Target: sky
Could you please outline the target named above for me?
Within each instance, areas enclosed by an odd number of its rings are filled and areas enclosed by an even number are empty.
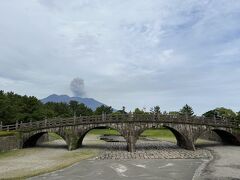
[[[192,106],[195,113],[200,114],[217,107],[229,108],[240,112],[240,0],[120,0],[0,0],[0,89],[17,93],[23,95],[33,95],[40,99],[52,94],[64,94],[73,95],[70,88],[70,84],[73,79],[77,78],[84,83],[84,96],[94,98],[117,109],[125,106],[127,110],[132,110],[137,107],[148,109],[156,105],[160,106],[162,111],[171,111],[178,110],[185,104]]]

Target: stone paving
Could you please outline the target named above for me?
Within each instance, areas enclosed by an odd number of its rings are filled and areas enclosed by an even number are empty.
[[[139,140],[136,145],[136,152],[132,153],[126,151],[126,142],[108,142],[104,145],[100,145],[100,146],[104,146],[102,151],[101,152],[95,159],[99,160],[112,159],[118,160],[129,159],[198,159],[202,158],[207,159],[211,157],[210,151],[209,151],[205,149],[198,149],[195,151],[186,150],[178,147],[178,146],[172,143],[164,141],[147,141]]]

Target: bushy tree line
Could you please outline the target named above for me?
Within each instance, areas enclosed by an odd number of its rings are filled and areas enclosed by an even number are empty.
[[[42,120],[46,118],[61,117],[72,117],[74,116],[79,117],[80,115],[84,116],[95,115],[101,115],[103,112],[107,114],[112,114],[110,113],[119,114],[125,114],[127,113],[123,105],[122,109],[114,112],[112,107],[103,105],[99,107],[94,111],[83,104],[79,103],[75,101],[71,101],[68,103],[55,103],[51,102],[44,104],[39,100],[35,97],[31,96],[23,96],[16,94],[12,92],[8,92],[0,91],[0,121],[4,124],[12,124],[16,122],[25,122]],[[194,116],[194,112],[191,106],[186,104],[179,111],[175,111],[167,112],[166,111],[162,112],[159,106],[156,106],[150,109],[150,112],[147,112],[145,108],[141,109],[137,107],[133,112],[133,114],[166,114],[178,116],[187,116],[189,117]],[[216,108],[207,112],[203,114],[204,117],[213,118],[224,118],[234,120],[240,122],[240,112],[236,113],[230,109],[222,107],[220,108]]]
[[[151,113],[158,114],[162,114],[169,115],[190,117],[195,116],[194,113],[193,108],[190,106],[186,104],[178,111],[174,111],[166,112],[167,111],[162,112],[160,111],[160,107],[158,106],[156,106],[150,109],[150,112],[147,112],[143,109],[136,108],[133,113],[136,114],[147,114]],[[223,119],[234,120],[240,122],[240,111],[238,112],[234,112],[233,110],[222,107],[218,108],[216,108],[207,112],[201,115],[208,118],[214,118],[219,119],[219,118]]]
[[[12,124],[16,122],[16,121],[21,122],[25,122],[42,120],[46,118],[61,117],[71,117],[75,116],[96,115],[102,114],[102,112],[109,113],[113,113],[113,108],[108,106],[103,105],[99,107],[94,111],[86,106],[75,101],[71,101],[70,103],[55,103],[51,102],[44,104],[39,100],[35,97],[31,96],[23,96],[16,94],[12,92],[8,92],[0,91],[0,121],[4,124]]]

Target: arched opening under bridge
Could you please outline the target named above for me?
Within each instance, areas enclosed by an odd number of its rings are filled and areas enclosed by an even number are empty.
[[[87,129],[79,136],[78,145],[78,147],[91,148],[102,149],[106,148],[106,142],[126,142],[126,141],[119,131],[116,129],[111,127],[105,126],[97,126],[99,127],[95,127]],[[118,148],[117,146],[113,147],[110,148]],[[126,147],[125,148],[126,150]]]
[[[66,143],[65,139],[58,134],[53,132],[50,132],[50,133],[46,131],[47,132],[39,132],[32,135],[23,142],[23,148],[35,147],[35,146],[43,148],[62,148],[67,149],[68,147],[67,143]]]
[[[159,149],[167,147],[170,148],[176,148],[176,144],[180,147],[181,147],[185,148],[186,146],[187,141],[183,135],[180,132],[173,128],[168,126],[164,126],[160,128],[148,128],[146,129],[142,132],[141,133],[138,140],[136,144],[136,149],[140,149],[138,150],[145,149]]]
[[[224,144],[227,145],[240,145],[240,142],[236,136],[230,132],[226,131],[228,130],[218,129],[213,129],[205,131],[197,138],[197,139],[195,143],[197,147],[198,145],[199,147],[204,146],[215,146]]]

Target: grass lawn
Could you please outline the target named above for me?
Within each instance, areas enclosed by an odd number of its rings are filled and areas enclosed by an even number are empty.
[[[12,150],[4,152],[0,152],[0,160],[4,158],[15,156],[18,156],[20,154],[21,150],[17,150],[19,149],[15,150]]]
[[[161,128],[159,129],[148,129],[144,131],[141,135],[141,137],[147,137],[156,139],[164,141],[168,141],[171,142],[176,143],[176,139],[173,133],[169,130],[165,128]]]
[[[48,133],[49,139],[49,141],[54,141],[55,140],[62,139],[62,137],[55,133]]]
[[[14,131],[0,131],[0,137],[7,136],[11,136],[16,135],[16,132]]]
[[[87,134],[98,135],[105,135],[103,134],[112,135],[120,135],[119,132],[113,129],[94,129],[88,132],[90,133]]]
[[[161,137],[159,138],[163,137],[170,138],[175,138],[171,131],[165,128],[160,128],[162,129],[149,129],[144,131],[141,135],[142,136],[147,137],[151,137],[155,138],[156,136],[156,138]]]

